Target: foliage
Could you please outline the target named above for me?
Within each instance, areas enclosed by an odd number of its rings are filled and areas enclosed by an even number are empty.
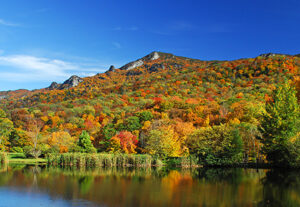
[[[151,130],[147,138],[146,139],[146,146],[145,148],[148,153],[152,155],[157,155],[163,158],[168,157],[177,157],[181,155],[182,153],[181,146],[177,136],[172,128],[168,127],[169,128],[156,130]]]
[[[0,150],[5,150],[5,145],[9,144],[8,143],[8,139],[10,134],[13,129],[13,122],[7,118],[6,119],[6,115],[4,111],[0,109]]]
[[[150,111],[141,111],[143,112],[139,112],[138,115],[139,119],[141,122],[150,121],[152,120],[154,116],[153,115]]]
[[[20,147],[12,147],[11,150],[11,152],[18,153],[23,153],[23,149]]]
[[[135,150],[137,147],[138,142],[137,137],[130,132],[126,131],[122,131],[115,136],[111,138],[110,143],[108,150],[108,151],[116,153],[117,152],[122,152],[128,154],[135,154],[136,152]]]
[[[84,153],[95,153],[96,151],[96,150],[93,145],[90,138],[89,134],[85,131],[82,131],[81,135],[79,136],[78,145],[80,147],[80,151]]]
[[[272,92],[277,87],[287,81],[296,88],[298,97],[300,93],[300,57],[285,55],[264,56],[228,61],[202,61],[163,53],[159,53],[160,58],[153,60],[145,60],[141,66],[130,70],[116,70],[84,78],[78,86],[69,89],[59,90],[42,89],[31,91],[24,90],[0,92],[0,96],[7,97],[0,100],[0,128],[7,130],[0,130],[1,148],[7,151],[11,151],[16,147],[27,148],[31,146],[36,152],[41,151],[42,156],[48,152],[77,152],[86,151],[82,146],[71,144],[78,140],[80,135],[85,131],[90,135],[89,139],[85,139],[89,149],[94,152],[94,146],[99,152],[110,151],[116,153],[125,152],[150,153],[158,157],[165,158],[171,156],[179,157],[198,156],[200,151],[209,151],[209,156],[202,157],[202,162],[220,164],[225,163],[240,162],[242,157],[245,162],[265,161],[265,155],[259,151],[264,146],[269,149],[268,142],[261,140],[276,140],[280,147],[279,137],[290,137],[285,146],[284,157],[296,157],[297,148],[293,148],[296,144],[290,146],[295,134],[294,129],[299,128],[283,118],[284,108],[267,121],[265,110],[265,102],[270,103],[274,100]],[[118,135],[124,131],[130,132],[139,142],[133,150],[123,145]],[[269,121],[277,127],[270,126],[267,131],[271,132],[272,136],[265,132],[259,130],[259,126],[266,126]],[[191,143],[190,139],[194,139],[196,144],[201,142],[214,144],[212,146],[206,145],[205,149]],[[192,135],[200,132],[201,140]],[[208,134],[211,139],[203,139],[204,134]],[[223,162],[220,157],[227,157]],[[237,148],[231,150],[231,145]],[[241,153],[240,145],[243,149]]]
[[[41,150],[37,148],[35,148],[32,146],[25,146],[23,149],[23,151],[25,155],[27,158],[34,157],[36,159],[42,154]]]
[[[263,117],[261,124],[260,130],[262,134],[263,151],[267,156],[267,160],[272,163],[277,165],[284,166],[290,166],[294,165],[295,159],[299,156],[295,155],[291,156],[291,150],[296,151],[290,142],[292,137],[296,135],[296,133],[300,131],[297,124],[297,120],[300,118],[299,113],[299,105],[297,101],[295,88],[287,83],[282,84],[273,91],[272,97],[266,104],[266,111]]]
[[[143,126],[141,126],[139,117],[134,116],[130,116],[132,117],[127,118],[125,122],[126,129],[131,132],[137,130],[138,130]]]
[[[242,162],[243,143],[238,130],[230,126],[226,125],[222,125],[218,126],[208,127],[198,129],[188,138],[187,142],[191,152],[199,157],[200,163],[210,165],[228,165],[237,164]]]
[[[59,132],[54,132],[50,135],[48,139],[48,143],[50,146],[51,147],[58,149],[60,153],[64,153],[69,151],[69,150],[75,143],[75,141],[68,132],[64,131],[57,131]]]

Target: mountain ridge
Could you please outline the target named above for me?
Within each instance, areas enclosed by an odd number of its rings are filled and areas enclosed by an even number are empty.
[[[174,54],[156,51],[153,51],[147,55],[134,61],[132,61],[124,65],[119,68],[116,68],[112,65],[107,71],[103,73],[99,73],[92,77],[97,77],[102,80],[109,80],[113,74],[118,73],[125,73],[127,77],[132,76],[141,75],[142,73],[138,68],[142,67],[146,67],[148,73],[152,73],[162,69],[166,68],[165,62],[170,60],[179,59],[186,61],[207,62],[213,63],[214,62],[232,62],[240,60],[247,60],[252,58],[245,58],[234,60],[229,61],[223,60],[207,61],[198,59],[190,58],[179,56],[174,55]],[[84,77],[82,78],[73,74],[72,76],[62,83],[61,84],[54,82],[51,83],[51,85],[45,88],[30,90],[24,89],[4,91],[0,91],[0,100],[14,96],[17,98],[21,98],[36,93],[41,92],[45,90],[61,90],[70,89],[77,86],[82,82],[91,77]],[[275,56],[292,57],[300,57],[300,54],[295,55],[291,55],[274,53],[265,53],[253,58],[263,58],[267,59],[277,57]],[[157,63],[150,66],[148,63],[158,61],[156,60],[163,59],[162,63]],[[182,65],[174,63],[173,66],[179,70],[182,66]]]

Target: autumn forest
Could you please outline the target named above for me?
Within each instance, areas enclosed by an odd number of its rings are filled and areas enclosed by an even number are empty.
[[[266,54],[255,57],[228,61],[205,61],[176,56],[172,54],[154,52],[119,69],[112,67],[106,72],[81,79],[75,87],[52,87],[30,91],[24,90],[0,92],[0,149],[5,152],[23,153],[28,157],[44,157],[50,154],[91,153],[119,155],[148,155],[164,163],[175,159],[190,158],[195,165],[221,166],[257,163],[286,167],[300,167],[300,114],[299,110],[300,92],[300,57],[296,55]]]

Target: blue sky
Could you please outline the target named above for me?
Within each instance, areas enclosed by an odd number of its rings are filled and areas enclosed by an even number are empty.
[[[11,0],[1,2],[0,11],[0,90],[18,89],[22,88],[31,89],[46,87],[53,81],[61,82],[73,74],[81,76],[87,76],[106,71],[110,65],[121,66],[128,62],[144,56],[153,51],[169,52],[177,55],[207,60],[228,60],[246,57],[254,57],[262,53],[272,52],[294,54],[300,53],[300,0],[294,0],[178,0],[66,0]]]

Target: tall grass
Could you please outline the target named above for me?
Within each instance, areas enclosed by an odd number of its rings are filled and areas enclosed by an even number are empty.
[[[85,167],[111,167],[116,166],[127,167],[131,166],[132,167],[149,167],[153,166],[162,165],[162,162],[157,159],[152,158],[150,155],[141,155],[119,154],[107,154],[99,153],[95,154],[81,153],[66,153],[62,154],[48,154],[46,158],[47,158],[48,164],[52,166],[62,166]]]
[[[7,153],[3,152],[0,152],[0,164],[7,164],[8,162],[8,158]]]
[[[168,166],[172,167],[189,168],[194,167],[198,167],[200,166],[198,160],[198,158],[194,156],[190,156],[186,157],[171,157],[167,158],[166,163],[167,161]]]

